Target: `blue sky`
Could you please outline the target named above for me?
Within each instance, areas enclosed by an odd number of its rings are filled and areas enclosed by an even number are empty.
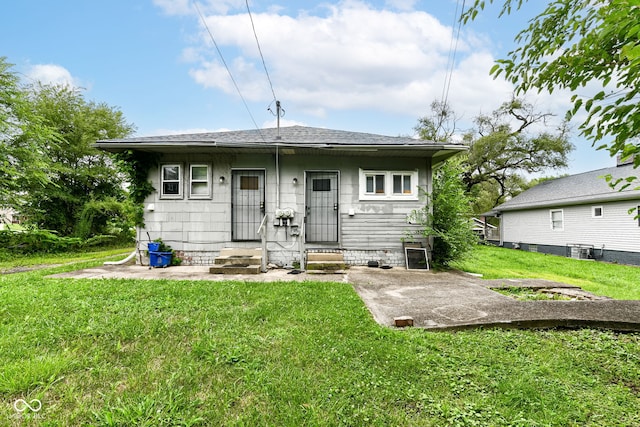
[[[274,101],[252,31],[245,0],[199,0],[197,4],[249,108],[245,108],[191,0],[115,0],[103,1],[69,0],[54,2],[47,0],[19,0],[3,4],[3,24],[0,28],[0,56],[5,56],[26,79],[70,84],[84,89],[86,98],[120,108],[129,122],[137,126],[137,135],[244,129],[275,126],[275,118],[267,109]],[[350,0],[346,1],[248,0],[253,20],[273,89],[286,111],[282,125],[294,124],[393,135],[411,135],[419,117],[428,114],[431,101],[442,98],[456,8],[462,3],[454,0]],[[447,99],[459,117],[457,125],[463,130],[470,127],[473,116],[491,111],[510,98],[512,85],[487,75],[494,61],[514,47],[513,37],[543,5],[536,0],[519,13],[499,20],[497,7],[491,7],[470,24],[462,27]],[[574,131],[572,140],[576,146],[568,169],[553,173],[574,173],[615,165],[606,152],[596,151]],[[562,117],[568,105],[568,93],[533,95],[527,97],[542,111],[551,111]]]

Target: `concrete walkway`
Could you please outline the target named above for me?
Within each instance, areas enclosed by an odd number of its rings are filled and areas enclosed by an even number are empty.
[[[505,286],[512,287],[554,288],[559,293],[591,295],[573,286],[539,280],[500,280],[486,281],[463,273],[408,270],[401,268],[386,269],[363,267],[352,267],[344,274],[292,274],[287,270],[271,270],[267,273],[255,275],[211,275],[207,266],[198,267],[184,266],[155,269],[140,266],[126,265],[121,266],[105,266],[48,276],[58,278],[86,278],[93,279],[108,278],[224,281],[231,280],[268,282],[273,281],[333,281],[350,283],[363,300],[377,322],[386,326],[394,326],[396,318],[405,316],[412,319],[414,326],[432,330],[455,330],[482,327],[534,328],[539,327],[591,327],[627,331],[640,331],[640,301],[627,301],[604,299],[569,301],[519,301],[489,289]]]

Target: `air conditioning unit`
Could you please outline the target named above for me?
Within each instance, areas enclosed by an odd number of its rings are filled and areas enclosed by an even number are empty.
[[[593,259],[593,247],[587,245],[571,244],[570,247],[569,257],[576,259]]]
[[[581,247],[579,251],[579,259],[588,259],[592,258],[591,254],[591,250],[592,249],[588,248]]]

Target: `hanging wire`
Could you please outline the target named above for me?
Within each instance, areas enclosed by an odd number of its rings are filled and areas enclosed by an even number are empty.
[[[193,4],[206,30],[218,53],[223,64],[226,69],[228,74],[246,109],[255,127],[260,135],[262,140],[266,142],[266,140],[255,120],[244,97],[243,96],[237,83],[232,74],[212,33],[209,28],[207,23],[196,2],[194,0]]]
[[[454,22],[452,26],[452,33],[447,67],[441,100],[443,106],[447,105],[449,93],[455,61],[458,44],[462,22],[462,16],[464,12],[465,4],[465,0],[462,1],[462,7],[460,10],[460,14],[458,14],[458,7],[460,0],[456,1],[456,8],[454,16]],[[456,31],[455,24],[457,20],[458,26]]]
[[[269,73],[267,69],[266,63],[262,52],[258,37],[257,35],[248,0],[245,0],[247,11],[250,19],[253,32],[256,42],[257,46],[262,62],[267,79],[273,96],[273,100],[276,101],[277,99]]]

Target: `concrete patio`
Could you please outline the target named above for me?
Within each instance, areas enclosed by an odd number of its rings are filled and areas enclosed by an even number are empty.
[[[565,289],[569,295],[577,293],[590,297],[587,293],[574,286],[540,280],[498,280],[486,281],[474,276],[457,272],[438,272],[406,269],[397,267],[390,269],[363,267],[351,267],[343,274],[313,274],[282,269],[274,269],[262,274],[250,275],[232,275],[210,274],[208,266],[178,266],[150,269],[146,266],[128,265],[108,265],[49,276],[56,278],[93,279],[111,278],[130,279],[227,281],[231,280],[264,282],[287,281],[333,281],[351,284],[363,300],[375,320],[381,325],[392,326],[396,324],[394,319],[401,317],[411,319],[413,326],[431,330],[454,330],[484,327],[529,328],[565,327],[569,328],[584,327],[602,328],[623,331],[640,331],[640,301],[626,301],[607,299],[599,299],[568,301],[518,301],[490,289],[501,287],[521,287]]]

